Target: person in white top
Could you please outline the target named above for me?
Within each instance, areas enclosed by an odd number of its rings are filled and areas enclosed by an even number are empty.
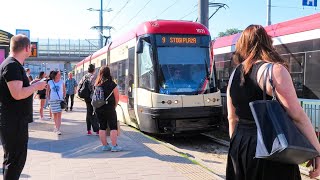
[[[62,79],[61,81],[61,75],[60,71],[55,71],[50,75],[52,76],[51,79],[53,80],[48,81],[47,96],[49,100],[50,106],[53,116],[54,121],[55,123],[54,132],[58,134],[59,135],[61,135],[60,127],[61,125],[62,113],[61,104],[60,106],[61,101],[64,101],[66,93],[65,85],[63,81]]]

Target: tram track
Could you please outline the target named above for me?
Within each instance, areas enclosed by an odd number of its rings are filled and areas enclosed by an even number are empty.
[[[159,136],[153,137],[162,142],[170,148],[177,152],[183,156],[188,158],[217,175],[220,178],[216,178],[221,180],[225,179],[225,168],[227,160],[227,153],[228,148],[224,145],[222,140],[220,143],[218,143],[207,136],[200,134],[195,135],[185,135],[165,136]]]
[[[229,147],[230,146],[230,142],[227,141],[216,137],[212,135],[204,133],[200,134],[208,138],[212,141],[218,144],[222,145],[226,147]]]

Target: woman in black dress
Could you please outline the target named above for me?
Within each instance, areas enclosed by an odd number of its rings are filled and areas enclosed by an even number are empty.
[[[300,180],[301,178],[298,165],[284,164],[279,162],[262,159],[258,159],[254,158],[256,149],[257,139],[257,128],[249,106],[249,102],[263,99],[263,94],[262,87],[263,79],[261,76],[268,63],[274,63],[273,72],[273,82],[276,88],[276,94],[278,99],[291,117],[297,127],[307,138],[320,153],[320,146],[309,119],[300,106],[291,78],[284,61],[281,57],[275,50],[272,44],[272,40],[263,27],[259,25],[249,25],[243,32],[236,45],[236,50],[234,56],[235,63],[239,65],[236,69],[233,77],[230,81],[227,91],[227,102],[229,126],[229,133],[231,138],[227,164],[226,177],[227,180]],[[317,177],[320,173],[320,158],[316,157],[316,167],[314,171],[310,171],[310,177]],[[267,88],[267,94],[272,96],[272,90],[268,81]],[[269,95],[268,99],[272,99]]]

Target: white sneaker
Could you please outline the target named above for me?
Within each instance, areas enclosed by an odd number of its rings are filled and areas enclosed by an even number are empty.
[[[56,131],[57,135],[61,135],[62,133],[58,130]]]

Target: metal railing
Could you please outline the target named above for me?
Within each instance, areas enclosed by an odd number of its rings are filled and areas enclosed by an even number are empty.
[[[312,124],[315,129],[316,132],[319,132],[320,122],[320,100],[312,99],[299,99],[301,105],[307,115],[311,121]]]
[[[320,100],[314,99],[299,99],[300,104],[304,111],[307,115],[311,121],[312,124],[316,131],[319,132],[320,130]],[[221,97],[222,102],[223,110],[222,109],[224,119],[227,120],[227,102],[226,93],[221,93],[222,99]]]

